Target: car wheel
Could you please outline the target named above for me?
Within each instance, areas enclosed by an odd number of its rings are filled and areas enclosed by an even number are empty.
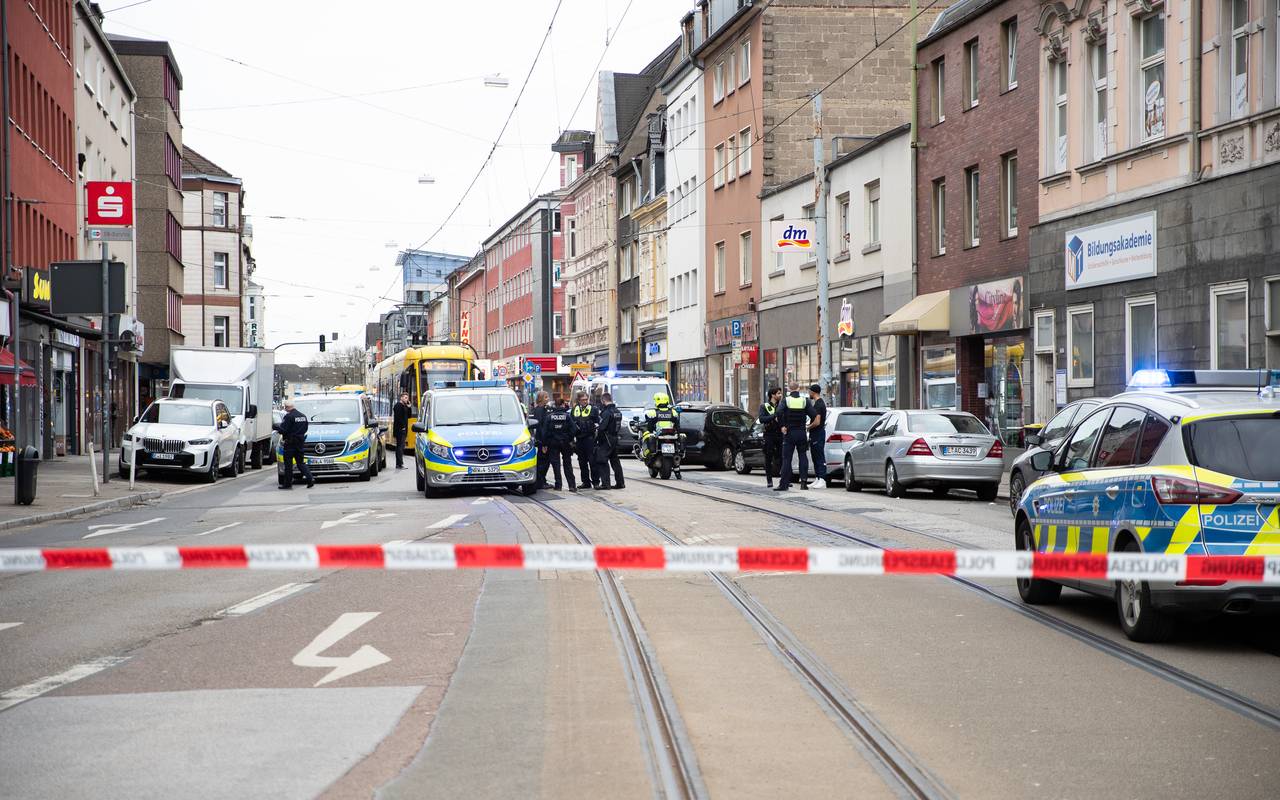
[[[1155,607],[1151,600],[1149,584],[1145,581],[1133,580],[1116,581],[1115,592],[1118,616],[1122,630],[1131,641],[1154,643],[1169,641],[1176,631],[1176,621],[1173,616]],[[1141,552],[1137,542],[1130,540],[1121,548],[1121,552]]]
[[[843,475],[844,483],[844,487],[847,492],[860,492],[862,487],[860,483],[854,478],[854,474],[851,459],[846,458],[844,462]]]
[[[895,465],[891,461],[886,463],[885,474],[885,492],[888,497],[894,498],[898,498],[903,496],[905,489],[899,480]]]
[[[237,448],[230,464],[220,470],[222,477],[234,477],[237,473],[237,465],[240,459],[240,451],[238,445]],[[214,463],[218,464],[218,459],[214,458]]]
[[[1060,596],[1062,588],[1061,584],[1041,579],[1027,577],[1016,579],[1018,592],[1023,602],[1032,605],[1042,605],[1056,603]],[[1036,551],[1030,523],[1024,518],[1017,523],[1015,544],[1018,551],[1031,552]]]
[[[209,469],[205,476],[206,483],[214,483],[218,480],[219,474],[219,467],[220,455],[216,449],[212,454],[210,460]]]
[[[265,447],[260,441],[252,446],[249,466],[255,470],[262,468],[265,458]]]
[[[719,469],[724,470],[729,470],[734,468],[735,462],[735,456],[733,448],[727,445],[722,448],[720,454],[719,465]]]
[[[976,491],[979,500],[990,502],[997,498],[999,487],[999,483],[991,483],[979,486]]]
[[[1016,514],[1020,503],[1021,496],[1025,490],[1025,480],[1020,471],[1015,470],[1010,477],[1009,488],[1009,500],[1010,510],[1012,514]]]
[[[235,470],[234,474],[239,475],[243,474],[246,468],[246,457],[244,451],[238,447],[237,454],[234,465]]]
[[[537,482],[533,481],[522,485],[519,488],[520,493],[524,496],[533,496],[537,490]]]
[[[120,466],[118,472],[121,479],[127,480],[129,477],[129,468],[126,466]]]
[[[425,482],[423,474],[418,469],[416,463],[414,470],[415,471],[416,487],[417,491],[424,491]]]
[[[369,471],[372,477],[376,477],[380,473],[380,468],[376,458],[373,457],[372,450],[369,463]]]
[[[740,475],[747,475],[751,473],[751,468],[748,464],[743,451],[739,450],[734,455],[734,459],[733,468],[736,473]]]

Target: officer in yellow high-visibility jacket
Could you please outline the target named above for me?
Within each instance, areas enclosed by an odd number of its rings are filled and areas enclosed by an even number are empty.
[[[774,491],[788,491],[793,476],[791,465],[793,453],[798,454],[801,489],[808,489],[808,484],[805,479],[808,468],[808,438],[806,428],[814,413],[812,405],[808,399],[801,396],[798,382],[793,381],[789,387],[790,391],[784,398],[779,413],[781,417],[783,438],[782,466],[781,480]]]

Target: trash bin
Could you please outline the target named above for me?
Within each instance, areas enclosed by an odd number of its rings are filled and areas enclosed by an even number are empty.
[[[17,500],[20,504],[29,505],[33,502],[36,496],[37,484],[37,476],[40,459],[38,451],[34,447],[26,446],[19,455],[20,463],[18,473],[18,493]]]

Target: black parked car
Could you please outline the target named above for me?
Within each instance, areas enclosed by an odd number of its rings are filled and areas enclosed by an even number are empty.
[[[686,434],[684,464],[700,464],[710,469],[734,469],[745,475],[754,467],[763,467],[763,445],[761,432],[753,416],[732,405],[706,402],[682,402],[677,405],[680,416],[680,430]]]

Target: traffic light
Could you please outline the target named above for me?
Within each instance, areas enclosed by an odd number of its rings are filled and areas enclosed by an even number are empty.
[[[319,351],[323,353],[326,349],[326,337],[322,333],[319,337]]]

